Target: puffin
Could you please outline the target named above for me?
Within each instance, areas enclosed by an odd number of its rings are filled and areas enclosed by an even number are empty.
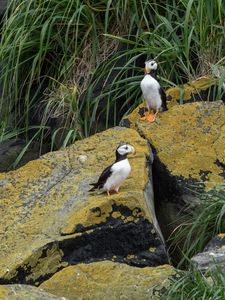
[[[110,196],[110,192],[114,190],[117,194],[118,193],[120,187],[126,178],[127,178],[131,171],[131,167],[127,157],[128,154],[135,154],[135,148],[131,145],[128,143],[120,143],[116,150],[116,158],[115,162],[103,170],[97,182],[93,183],[89,184],[94,186],[88,191],[93,191],[97,189],[102,189],[102,190],[107,192],[108,196]]]
[[[144,117],[140,118],[140,120],[146,120],[150,122],[154,122],[159,111],[164,111],[168,110],[167,108],[166,99],[166,95],[164,91],[160,85],[157,79],[157,64],[155,60],[150,60],[145,62],[145,75],[143,79],[140,84],[143,96],[146,102],[148,110]],[[151,114],[151,111],[153,111],[153,114]]]

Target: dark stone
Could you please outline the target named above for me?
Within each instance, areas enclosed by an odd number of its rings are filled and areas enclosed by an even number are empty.
[[[151,146],[153,150],[154,158],[152,166],[153,187],[154,191],[155,210],[157,219],[159,223],[162,234],[166,242],[166,244],[172,263],[176,266],[179,262],[183,255],[180,251],[180,247],[182,248],[183,241],[181,240],[175,247],[171,240],[171,235],[174,231],[180,224],[186,220],[190,219],[190,215],[191,211],[188,207],[191,203],[197,205],[195,190],[197,191],[204,190],[204,184],[197,181],[191,178],[187,178],[175,176],[172,175],[164,164],[160,160],[157,155],[156,151],[152,145]],[[190,191],[190,185],[193,188]]]
[[[202,169],[199,173],[200,176],[202,181],[206,181],[208,178],[208,174],[213,173],[210,171],[203,171]]]
[[[149,110],[145,107],[141,107],[138,112],[138,114],[142,117],[146,114],[144,113],[148,111]]]
[[[223,169],[223,170],[219,175],[223,177],[225,180],[225,164],[217,159],[215,162],[215,163],[218,167]]]
[[[131,123],[129,119],[127,118],[123,119],[122,119],[120,123],[120,126],[128,128],[130,128]]]
[[[44,154],[46,151],[47,153],[47,148],[43,146],[42,149],[41,153],[40,152],[40,145],[37,143],[32,143],[28,148],[21,159],[16,167],[13,165],[19,155],[26,145],[26,141],[22,139],[12,139],[14,140],[9,140],[1,142],[0,145],[0,172],[6,172],[11,170],[15,168],[18,168],[26,164],[28,161],[36,159],[40,156],[40,154]]]
[[[224,237],[221,238],[221,237],[217,235],[218,236],[213,237],[209,242],[204,249],[204,253],[205,251],[209,251],[221,248],[221,247],[225,246],[225,234]]]

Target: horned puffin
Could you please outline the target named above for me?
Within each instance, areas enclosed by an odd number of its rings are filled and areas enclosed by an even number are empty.
[[[147,105],[148,111],[145,115],[145,116],[140,119],[143,120],[147,120],[150,122],[154,122],[159,111],[163,111],[167,110],[166,99],[166,95],[164,91],[161,87],[157,79],[157,65],[156,61],[152,60],[150,60],[145,62],[145,75],[140,85],[141,87],[142,93]],[[153,115],[152,116],[151,111],[153,111]]]
[[[116,152],[116,158],[115,162],[103,170],[97,182],[93,183],[89,184],[94,186],[88,191],[92,191],[96,189],[102,189],[107,192],[108,196],[110,195],[110,191],[115,191],[118,193],[120,187],[125,179],[127,178],[131,171],[131,167],[127,157],[127,155],[131,153],[135,154],[135,150],[133,146],[128,143],[122,143],[117,147]]]

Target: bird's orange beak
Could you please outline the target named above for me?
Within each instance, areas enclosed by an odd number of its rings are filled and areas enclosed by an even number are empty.
[[[146,74],[147,74],[151,72],[151,69],[146,66],[145,65],[144,72]]]

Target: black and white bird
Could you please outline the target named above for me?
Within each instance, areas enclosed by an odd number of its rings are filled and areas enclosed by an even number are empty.
[[[143,120],[147,120],[150,122],[154,122],[159,111],[163,111],[167,110],[166,99],[166,95],[162,88],[161,87],[157,79],[157,64],[154,60],[150,60],[145,62],[145,75],[142,81],[141,82],[141,87],[142,93],[147,105],[148,111],[148,113],[144,114],[146,115],[140,119]],[[153,111],[153,115],[152,116],[151,111]]]
[[[89,184],[94,186],[88,191],[92,191],[96,189],[102,189],[107,192],[108,196],[110,195],[110,191],[115,191],[118,193],[120,187],[126,178],[127,178],[131,171],[131,167],[127,157],[127,155],[131,153],[135,154],[135,150],[133,146],[127,143],[122,143],[117,147],[116,152],[116,158],[115,162],[111,165],[104,169],[96,183]]]

